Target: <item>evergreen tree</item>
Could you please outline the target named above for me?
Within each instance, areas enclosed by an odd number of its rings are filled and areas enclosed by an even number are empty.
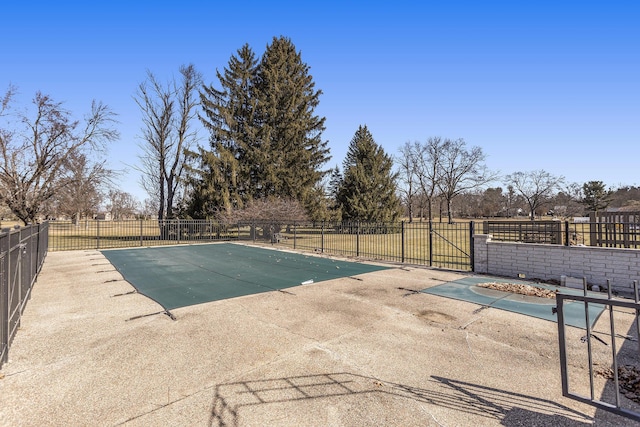
[[[393,161],[375,141],[366,126],[360,126],[356,132],[350,143],[344,165],[344,175],[338,195],[338,201],[342,211],[342,219],[372,222],[393,222],[400,216],[400,202],[396,192],[396,175],[392,171]]]
[[[330,180],[328,186],[329,209],[331,214],[332,219],[341,220],[342,217],[339,200],[340,189],[342,186],[343,181],[343,177],[341,172],[338,166],[331,170]]]
[[[590,181],[583,184],[582,190],[584,195],[582,202],[587,208],[590,211],[597,212],[608,207],[611,203],[613,199],[613,193],[611,190],[607,190],[605,184],[601,181]]]
[[[197,216],[206,216],[216,210],[228,212],[231,208],[240,208],[252,198],[257,181],[255,153],[259,148],[257,144],[258,124],[255,118],[256,101],[255,88],[258,61],[250,47],[246,44],[230,58],[227,68],[216,74],[221,86],[220,91],[212,85],[204,86],[200,95],[204,114],[201,118],[203,124],[210,132],[210,150],[201,149],[199,155],[203,168],[192,199]]]
[[[302,62],[301,56],[289,39],[282,37],[273,39],[259,62],[248,45],[243,46],[230,60],[223,73],[216,73],[222,89],[211,86],[203,88],[201,96],[204,113],[202,119],[204,125],[211,133],[211,149],[191,154],[201,159],[202,167],[193,183],[192,210],[209,213],[239,209],[252,200],[283,198],[292,198],[302,203],[313,219],[318,206],[325,206],[324,194],[319,185],[325,173],[320,168],[329,159],[327,144],[321,137],[325,119],[314,114],[321,92],[315,90],[309,66]]]
[[[314,110],[318,105],[321,92],[314,89],[315,85],[309,71],[309,66],[303,62],[290,39],[284,37],[274,38],[271,44],[267,46],[258,70],[257,88],[258,104],[258,118],[260,125],[258,157],[253,160],[259,167],[256,173],[260,179],[254,189],[254,198],[277,197],[292,197],[302,203],[313,217],[312,207],[317,204],[320,193],[316,189],[325,172],[321,171],[321,166],[329,160],[327,142],[322,140],[325,118],[315,115]]]

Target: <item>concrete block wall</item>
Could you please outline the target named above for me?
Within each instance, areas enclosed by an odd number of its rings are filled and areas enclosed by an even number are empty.
[[[560,281],[561,276],[568,276],[580,278],[586,277],[588,284],[605,286],[608,278],[614,290],[624,294],[633,294],[633,280],[640,282],[640,250],[634,249],[603,248],[597,247],[551,245],[491,241],[491,235],[474,235],[474,272],[492,274],[515,278],[522,274],[528,279],[553,280]]]

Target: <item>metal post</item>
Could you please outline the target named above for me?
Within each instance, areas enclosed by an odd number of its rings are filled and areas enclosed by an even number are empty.
[[[401,223],[401,253],[402,263],[406,262],[405,261],[405,223],[403,220]]]
[[[140,219],[140,246],[143,246],[143,219]]]
[[[296,249],[296,245],[297,231],[297,224],[295,220],[294,222],[294,234],[293,249]]]
[[[359,257],[359,243],[360,227],[360,223],[358,220],[356,223],[356,256]]]
[[[428,232],[429,244],[429,266],[431,267],[433,264],[433,238],[432,221],[430,217],[429,222]]]
[[[638,350],[640,353],[640,310],[636,309],[636,328],[638,340]],[[640,302],[640,297],[638,287],[638,282],[639,281],[635,280],[633,281],[634,293],[635,301],[636,303]]]
[[[180,222],[179,217],[176,221],[177,231],[176,236],[177,240],[177,244],[180,244],[180,237],[181,231],[180,226]]]
[[[100,222],[98,219],[96,222],[96,249],[100,249]]]
[[[469,247],[470,252],[469,252],[471,271],[474,272],[475,270],[475,250],[474,243],[475,225],[474,221],[470,221],[469,226],[469,239],[470,249]]]
[[[588,302],[586,299],[584,303],[585,312],[587,348],[588,354],[589,380],[590,378],[590,399],[594,400],[595,396],[594,389],[594,376],[592,354],[591,330],[590,319],[588,308]],[[583,277],[583,292],[585,297],[588,297],[587,282],[586,277]]]
[[[564,235],[565,243],[564,241],[565,246],[570,246],[570,236],[569,221],[565,221],[565,231]]]
[[[564,300],[563,296],[560,292],[557,296],[557,314],[559,345],[559,350],[561,373],[562,391],[564,397],[569,395],[568,366],[567,362],[565,328],[563,308],[563,304]]]
[[[614,316],[613,305],[609,303],[610,324],[612,353],[613,363],[614,381],[616,393],[615,392],[616,401],[616,405],[619,409],[621,407],[620,400],[619,377],[618,372],[618,366],[616,354],[615,329]],[[611,284],[609,279],[607,279],[608,299],[611,300],[612,298],[612,293]]]

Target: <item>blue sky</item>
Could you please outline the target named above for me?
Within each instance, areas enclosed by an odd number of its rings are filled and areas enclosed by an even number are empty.
[[[600,179],[610,186],[640,184],[640,1],[480,1],[310,2],[118,1],[87,2],[4,2],[0,41],[0,92],[12,84],[19,88],[18,104],[25,107],[38,89],[61,102],[78,117],[88,111],[93,98],[105,102],[119,115],[121,139],[109,148],[109,166],[117,170],[129,169],[120,178],[121,188],[142,200],[146,196],[138,184],[137,172],[129,167],[137,162],[141,117],[132,95],[149,70],[163,80],[178,74],[179,65],[193,63],[208,83],[216,83],[215,71],[226,66],[230,56],[247,42],[259,56],[274,36],[286,35],[296,45],[322,93],[316,113],[327,118],[324,139],[328,140],[332,158],[326,168],[342,164],[349,142],[360,124],[366,124],[376,140],[389,154],[396,155],[403,143],[435,136],[464,139],[469,146],[480,146],[486,155],[488,167],[503,174],[541,169],[576,183]],[[202,133],[202,144],[207,144],[207,135]]]

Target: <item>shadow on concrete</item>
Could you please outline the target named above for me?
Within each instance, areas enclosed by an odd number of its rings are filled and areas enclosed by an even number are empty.
[[[446,408],[452,411],[471,414],[482,417],[505,426],[538,426],[559,425],[576,427],[591,425],[593,420],[585,414],[553,401],[471,383],[441,377],[433,376],[428,388],[415,387],[409,385],[386,382],[375,378],[343,372],[286,377],[273,379],[240,381],[216,385],[209,421],[209,426],[242,426],[242,411],[264,405],[275,405],[294,402],[372,394],[386,395],[413,400],[422,403]]]
[[[626,333],[619,333],[616,327],[616,342],[622,340],[622,344],[618,350],[616,356],[618,366],[631,366],[636,368],[640,368],[640,346],[638,342],[638,334],[637,319],[634,319]],[[635,421],[613,413],[604,409],[597,408],[594,418],[599,421],[603,425],[629,425],[640,426],[640,422]],[[614,405],[616,404],[616,388],[613,379],[607,380],[600,396],[598,400]],[[640,403],[629,400],[625,396],[625,389],[619,388],[620,406],[626,410],[640,414]],[[611,363],[610,367],[613,371],[613,358],[611,358]],[[628,312],[627,316],[634,316],[634,313]],[[607,340],[608,345],[610,345],[610,336]]]

